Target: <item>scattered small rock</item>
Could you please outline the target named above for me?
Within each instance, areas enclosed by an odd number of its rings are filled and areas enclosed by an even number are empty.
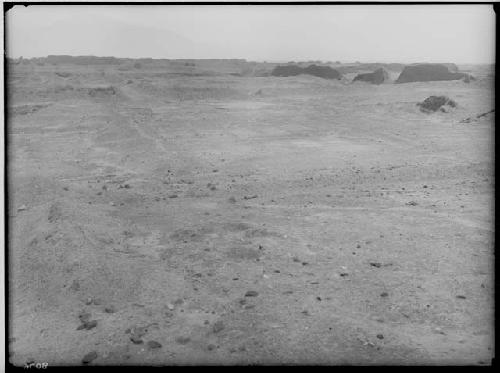
[[[409,201],[411,202],[407,202],[406,205],[413,206],[417,206],[418,204],[418,203],[414,201]]]
[[[212,344],[210,344],[207,346],[207,350],[210,351],[214,350],[216,346]]]
[[[77,330],[81,330],[85,329],[86,330],[90,330],[96,327],[97,325],[97,321],[95,320],[91,320],[93,321],[86,321],[82,322],[82,323],[77,329]]]
[[[227,200],[231,203],[236,203],[236,201],[235,197],[232,196]]]
[[[253,290],[249,290],[251,291],[247,291],[245,294],[245,297],[254,297],[258,296],[258,292]]]
[[[162,346],[159,342],[155,341],[149,341],[148,340],[147,345],[150,349],[157,349],[162,347]]]
[[[466,296],[462,295],[457,295],[456,298],[459,299],[466,299]]]
[[[139,337],[135,335],[132,335],[130,338],[131,341],[135,344],[142,344],[143,342],[143,340]]]
[[[114,313],[116,312],[116,308],[115,307],[111,305],[112,306],[105,307],[104,311],[107,313]]]
[[[81,322],[85,322],[89,321],[89,320],[91,316],[91,314],[87,312],[81,312],[78,317],[79,317],[79,318]]]
[[[178,343],[184,345],[190,342],[190,338],[188,337],[187,337],[182,336],[178,337],[174,340]]]
[[[382,264],[377,262],[370,262],[370,265],[374,267],[379,268],[383,265]]]
[[[243,198],[246,200],[258,198],[258,196],[256,195],[252,195],[250,196],[244,196]]]
[[[384,336],[381,334],[377,334],[377,338],[380,339],[384,339]]]
[[[82,362],[84,364],[88,364],[94,360],[98,357],[98,355],[96,351],[93,351],[88,353],[83,357]]]
[[[19,211],[23,211],[27,209],[26,205],[22,205],[16,210]]]
[[[220,320],[216,322],[213,325],[212,329],[214,333],[218,333],[224,329],[225,327],[222,321]]]
[[[382,297],[387,297],[389,294],[386,292],[384,292],[379,295]]]
[[[446,335],[446,334],[441,328],[437,327],[433,329],[433,332],[439,334]]]
[[[172,194],[167,197],[169,198],[176,198],[179,196],[176,194]]]
[[[100,305],[102,304],[102,300],[98,298],[94,298],[92,302],[94,305]]]
[[[348,273],[340,273],[341,278],[342,277],[345,277],[349,275]]]

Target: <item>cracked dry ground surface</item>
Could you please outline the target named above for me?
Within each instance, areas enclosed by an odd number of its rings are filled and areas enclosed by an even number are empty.
[[[494,123],[491,115],[468,125],[459,121],[492,109],[492,87],[480,83],[443,82],[372,86],[342,84],[309,77],[280,78],[202,77],[170,76],[144,70],[130,74],[108,67],[103,71],[65,66],[69,79],[54,75],[56,67],[20,68],[9,73],[10,107],[14,107],[8,126],[10,244],[9,248],[10,312],[9,356],[11,363],[46,362],[50,365],[125,364],[489,364],[493,355],[493,153]],[[446,94],[460,105],[450,113],[423,114],[415,104],[433,94]],[[114,95],[110,90],[91,91],[94,86],[114,86]]]

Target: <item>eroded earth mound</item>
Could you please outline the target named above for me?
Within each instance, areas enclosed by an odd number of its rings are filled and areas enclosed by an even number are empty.
[[[455,72],[450,72],[447,66],[440,64],[417,64],[415,65],[406,66],[396,81],[396,83],[422,82],[433,81],[459,80],[465,78],[468,74]]]
[[[374,84],[381,84],[385,82],[389,79],[389,75],[388,74],[383,68],[380,68],[371,73],[367,73],[359,74],[354,78],[353,82],[358,81],[366,82]]]
[[[341,75],[338,71],[328,66],[319,66],[314,64],[302,69],[300,66],[293,65],[283,66],[278,66],[274,68],[271,74],[273,76],[285,77],[292,76],[296,76],[302,74],[306,74],[315,76],[327,79],[340,79]]]

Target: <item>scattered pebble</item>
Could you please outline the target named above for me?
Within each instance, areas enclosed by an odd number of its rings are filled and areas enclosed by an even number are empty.
[[[409,201],[411,202],[407,202],[406,205],[413,206],[417,206],[418,204],[418,203],[414,201]]]
[[[96,327],[97,325],[97,321],[95,320],[91,320],[93,321],[86,321],[81,324],[77,329],[77,330],[81,330],[85,329],[86,330],[90,330]]]
[[[175,307],[173,304],[169,303],[168,305],[167,303],[167,308],[172,311],[173,309],[174,311]]]
[[[81,312],[78,317],[79,317],[80,321],[83,322],[88,322],[91,316],[91,314],[87,312]]]
[[[139,337],[135,335],[132,335],[130,338],[131,341],[135,344],[142,344],[143,342],[143,340]]]
[[[438,334],[446,335],[446,334],[441,328],[437,327],[433,329],[434,332]]]
[[[148,340],[147,345],[150,349],[157,349],[162,347],[162,346],[159,342],[155,341],[149,341]]]
[[[258,296],[258,292],[253,290],[249,290],[251,291],[247,291],[245,294],[245,297],[254,297]]]
[[[244,196],[243,198],[246,200],[258,198],[258,196],[256,195],[252,195],[250,196]]]
[[[212,329],[214,333],[218,333],[224,329],[225,327],[222,321],[220,320],[216,322],[213,325]]]
[[[22,205],[16,210],[19,211],[23,211],[27,209],[26,205]]]
[[[349,275],[348,273],[340,273],[341,278],[342,277],[345,277]]]
[[[168,196],[170,198],[176,198],[179,196],[177,194],[173,194]]]
[[[380,339],[384,339],[384,336],[381,334],[377,334],[377,338]]]
[[[88,364],[94,360],[98,357],[98,355],[96,351],[93,351],[88,353],[83,357],[82,362],[84,364]]]
[[[383,265],[382,264],[377,262],[371,262],[370,265],[374,267],[379,268]]]
[[[104,311],[107,313],[114,313],[116,312],[116,308],[115,307],[111,305],[112,306],[105,307]]]
[[[389,294],[386,292],[384,292],[379,295],[382,297],[387,297]]]
[[[187,337],[182,336],[178,337],[174,340],[178,343],[184,345],[190,342],[190,338],[188,337]]]
[[[457,295],[456,298],[459,299],[465,299],[467,298],[463,295]]]

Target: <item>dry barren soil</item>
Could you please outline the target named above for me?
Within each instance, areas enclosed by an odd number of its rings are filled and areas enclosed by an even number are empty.
[[[459,81],[372,85],[301,76],[287,78],[240,76],[183,68],[95,66],[21,64],[9,67],[8,170],[10,362],[21,366],[30,361],[52,365],[176,364],[490,364],[494,349],[493,164],[494,115],[476,116],[494,109],[493,82],[487,74],[468,84]],[[423,114],[415,104],[439,93],[452,98],[459,105],[446,113]]]

